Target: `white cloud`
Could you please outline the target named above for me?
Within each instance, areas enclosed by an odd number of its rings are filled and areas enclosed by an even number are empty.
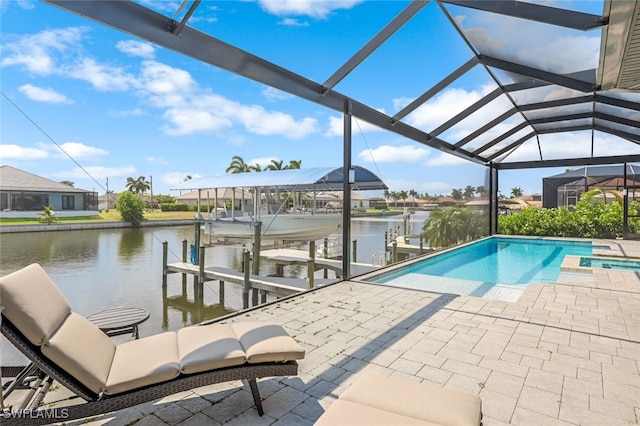
[[[428,156],[430,151],[425,148],[407,145],[401,146],[382,145],[372,150],[366,150],[359,152],[358,157],[363,161],[369,163],[375,160],[376,163],[389,163],[394,162],[411,163],[415,163],[423,161]]]
[[[318,132],[317,120],[313,118],[307,117],[297,121],[292,115],[276,111],[269,111],[259,105],[251,105],[249,106],[242,106],[237,113],[237,117],[242,124],[246,127],[248,131],[261,135],[281,135],[289,139],[302,139],[313,133]]]
[[[583,35],[579,36],[563,37],[554,39],[542,44],[521,48],[518,53],[518,59],[521,61],[535,57],[535,64],[541,69],[563,74],[580,71],[586,69],[597,68],[600,48],[600,39],[596,37]]]
[[[293,95],[291,95],[278,89],[271,87],[266,87],[262,92],[262,94],[267,100],[272,101],[286,100],[294,98]]]
[[[135,117],[144,115],[144,113],[142,109],[138,108],[135,108],[131,110],[119,110],[121,111],[109,109],[108,114],[115,117],[127,118],[128,117]]]
[[[141,79],[142,89],[152,95],[157,106],[166,106],[175,105],[176,99],[180,100],[183,94],[185,96],[193,92],[197,89],[197,84],[193,79],[190,72],[155,61],[144,61],[142,65]]]
[[[325,131],[325,136],[329,137],[336,136],[343,136],[344,124],[342,116],[330,116],[328,122],[328,128],[326,132]],[[353,117],[352,126],[352,133],[363,133],[380,132],[385,130],[373,125],[365,121]]]
[[[483,14],[470,12],[465,18],[457,17],[457,21],[474,46],[484,54],[501,58],[511,58],[516,62],[542,69],[563,74],[598,67],[600,44],[599,34],[587,33],[576,35],[575,31],[566,28],[549,26],[544,32],[540,31],[540,23],[512,18],[508,18],[501,15],[488,13]],[[464,28],[464,24],[468,24],[468,28]],[[530,36],[535,33],[535,37]]]
[[[124,71],[122,68],[99,63],[93,58],[85,57],[80,59],[77,63],[67,66],[63,72],[69,77],[88,82],[92,84],[94,88],[100,91],[125,91],[138,86],[137,81],[134,76]]]
[[[350,9],[363,1],[361,0],[315,0],[311,1],[289,0],[258,0],[262,8],[268,12],[279,16],[290,15],[305,15],[315,18],[324,19],[334,11],[341,9]]]
[[[198,178],[203,176],[198,174],[187,172],[171,172],[161,175],[161,182],[171,189],[173,189],[181,183],[185,181],[185,178],[189,175],[194,179]]]
[[[48,158],[49,154],[46,149],[36,148],[28,148],[13,144],[2,144],[2,148],[0,152],[0,158],[4,161],[8,159],[25,160],[32,160]]]
[[[434,167],[444,167],[460,165],[467,165],[471,164],[471,162],[456,156],[442,152],[436,156],[427,160],[424,164],[425,166]]]
[[[184,109],[175,108],[167,110],[162,116],[168,123],[161,128],[166,134],[175,136],[192,134],[213,133],[232,125],[232,121],[225,117],[216,116],[208,111],[197,109],[182,108]]]
[[[544,134],[539,136],[542,153],[544,159],[572,158],[591,157],[591,131],[582,131],[580,132],[568,132],[552,134]],[[635,155],[640,154],[640,146],[615,136],[600,132],[595,132],[594,137],[594,148],[596,156]],[[505,162],[539,160],[540,156],[538,148],[537,139],[534,137],[524,143],[510,155],[506,158]]]
[[[32,10],[35,6],[34,7],[34,2],[30,0],[17,0],[16,4],[17,3],[20,8],[27,10]]]
[[[41,102],[63,104],[69,104],[74,102],[65,96],[57,92],[51,88],[44,88],[35,86],[31,84],[26,84],[19,87],[18,90],[31,100]]]
[[[154,46],[149,43],[143,42],[136,40],[124,40],[120,41],[116,44],[116,48],[122,52],[131,56],[144,58],[146,59],[150,59],[154,58],[155,54],[155,50]]]
[[[79,42],[87,29],[80,27],[71,27],[64,29],[46,30],[33,34],[21,36],[3,35],[2,49],[3,57],[0,63],[3,66],[19,66],[36,75],[49,75],[57,72],[58,68],[54,55],[66,54],[70,50],[78,50]]]
[[[110,153],[103,149],[86,145],[82,143],[73,142],[62,143],[59,148],[57,145],[40,143],[39,147],[44,150],[50,151],[60,158],[68,158],[70,157],[75,160],[94,160],[106,157]]]
[[[176,106],[166,111],[163,117],[167,120],[167,124],[162,128],[167,134],[176,135],[182,135],[198,133],[213,133],[226,128],[230,128],[235,124],[240,124],[249,132],[261,135],[280,135],[288,139],[301,139],[318,131],[317,120],[309,117],[297,119],[291,115],[277,111],[270,111],[259,105],[244,105],[205,90],[199,90],[194,85],[194,93],[184,92],[185,99],[180,99],[177,95],[172,103]],[[169,91],[162,99],[166,100],[174,96]],[[158,102],[165,103],[160,98]]]
[[[422,182],[414,180],[400,179],[385,179],[385,182],[389,188],[390,191],[396,191],[409,190],[413,189],[420,193],[428,193],[431,195],[435,195],[440,194],[447,195],[451,193],[452,186],[453,185],[438,181],[430,181]]]
[[[304,21],[299,21],[298,19],[292,18],[283,18],[279,23],[280,25],[289,26],[305,27],[310,25],[308,22]]]
[[[164,165],[168,165],[169,163],[164,159],[160,157],[156,157],[150,156],[149,157],[145,157],[145,160],[150,163],[153,164]]]
[[[407,123],[428,132],[436,128],[447,121],[466,108],[472,105],[494,89],[495,89],[495,84],[483,86],[479,90],[468,91],[463,89],[453,88],[444,91],[432,99],[415,110],[404,119]],[[472,131],[494,118],[493,111],[487,114],[488,119],[472,130]],[[481,112],[488,111],[487,107],[481,109]]]

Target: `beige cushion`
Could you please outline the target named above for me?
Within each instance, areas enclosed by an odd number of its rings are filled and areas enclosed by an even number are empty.
[[[223,324],[210,324],[212,325],[185,327],[177,331],[178,341],[178,348],[181,373],[190,374],[208,370],[244,364],[246,359],[245,353],[230,325]]]
[[[103,392],[112,361],[117,347],[105,334],[83,317],[75,313],[71,313],[55,333],[42,347],[43,354],[95,393]]]
[[[285,362],[291,360],[303,359],[305,354],[304,348],[297,343],[280,325],[261,322],[240,322],[231,324],[231,326],[246,354],[248,363],[277,362]]]
[[[432,385],[401,380],[393,378],[373,375],[364,375],[359,378],[340,396],[340,400],[347,401],[383,410],[392,413],[423,420],[445,426],[479,426],[481,419],[481,400],[478,396],[453,390],[445,389]]]
[[[110,372],[106,382],[105,394],[111,395],[137,388],[170,380],[178,376],[179,372],[179,363],[177,337],[176,332],[167,332],[127,342],[117,345]]]
[[[332,403],[328,410],[314,423],[314,425],[329,426],[348,426],[346,425],[360,426],[364,425],[371,426],[440,426],[435,423],[426,422],[422,420],[404,416],[375,408],[339,399]]]
[[[55,331],[58,327],[71,312],[68,302],[40,265],[35,263],[22,269],[0,278],[0,303],[4,308],[2,314],[32,343],[36,345],[42,345]]]

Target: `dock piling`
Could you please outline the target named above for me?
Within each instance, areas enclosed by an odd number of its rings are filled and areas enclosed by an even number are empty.
[[[163,248],[162,267],[162,275],[163,273],[162,283],[163,289],[166,289],[167,283],[167,275],[168,253],[168,243],[169,242],[165,241],[162,244]]]
[[[187,239],[184,239],[182,243],[182,262],[185,263],[187,262],[188,250],[188,243]],[[186,293],[187,275],[186,273],[182,273],[182,284],[183,294],[185,294]]]
[[[198,284],[202,285],[203,284],[205,280],[204,271],[205,267],[204,263],[205,251],[205,246],[201,245],[198,252],[198,263],[199,269]]]
[[[357,240],[354,239],[352,242],[352,262],[357,262]]]
[[[249,291],[251,287],[250,278],[250,271],[249,267],[250,257],[250,252],[245,249],[243,253],[243,263],[244,267],[243,269],[244,275],[242,295],[243,309],[247,309],[249,306]]]
[[[314,288],[314,279],[315,267],[314,263],[315,263],[313,258],[309,257],[307,261],[307,268],[308,286],[309,290]]]
[[[328,257],[328,237],[325,237],[323,241],[323,258],[327,259]],[[326,279],[328,278],[328,269],[326,268],[324,268],[323,273],[323,278]]]
[[[254,226],[253,254],[252,273],[254,275],[259,275],[260,264],[259,260],[260,258],[261,236],[261,222],[256,222]]]
[[[194,244],[195,246],[197,251],[199,250],[200,246],[200,223],[196,221],[195,225],[194,234]],[[196,254],[195,258],[196,262],[200,260],[199,252],[196,252]]]
[[[394,239],[392,243],[392,250],[391,259],[393,264],[395,264],[397,261],[397,241]]]

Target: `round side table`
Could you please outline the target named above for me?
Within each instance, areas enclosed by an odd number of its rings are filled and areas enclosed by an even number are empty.
[[[111,337],[112,336],[121,335],[131,333],[135,339],[139,339],[138,325],[149,319],[149,313],[146,309],[135,307],[118,307],[104,310],[93,314],[86,318],[106,334]]]

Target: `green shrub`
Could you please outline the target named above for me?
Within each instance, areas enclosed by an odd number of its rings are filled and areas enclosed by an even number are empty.
[[[123,191],[118,196],[116,201],[117,203],[117,209],[120,213],[123,220],[128,222],[138,228],[144,219],[144,202],[140,196],[130,191]]]
[[[165,212],[188,211],[197,211],[197,205],[190,205],[178,203],[162,203],[160,206],[161,211]]]
[[[515,235],[546,236],[592,238],[615,238],[623,236],[623,209],[621,204],[616,201],[609,203],[601,201],[595,201],[590,197],[582,197],[572,212],[565,208],[527,208],[518,213],[506,216],[500,216],[498,220],[498,232],[502,234]],[[629,231],[633,233],[638,229],[639,222],[637,218],[630,218],[629,223]],[[637,202],[632,202],[630,207],[637,210]]]
[[[43,222],[49,224],[58,220],[58,218],[56,215],[55,211],[49,206],[44,206],[44,207],[43,211],[39,213],[38,217],[40,222]]]

